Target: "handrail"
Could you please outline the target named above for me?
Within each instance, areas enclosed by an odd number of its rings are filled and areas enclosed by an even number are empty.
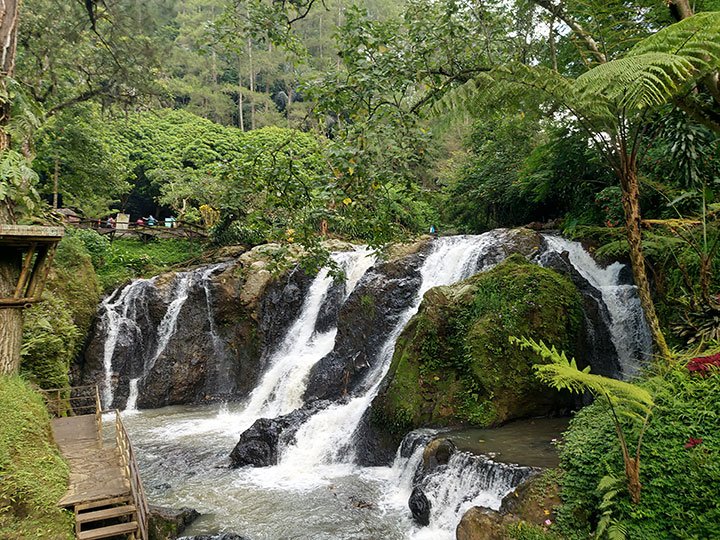
[[[124,470],[129,480],[131,492],[137,509],[140,534],[140,540],[148,540],[148,534],[147,530],[149,509],[142,482],[139,470],[130,438],[122,421],[120,411],[116,409],[115,412],[116,442],[120,455]]]
[[[56,417],[89,414],[95,414],[97,410],[98,405],[94,402],[99,394],[98,386],[93,384],[72,387],[41,389],[39,391],[43,396],[49,412],[51,415]],[[86,395],[72,395],[80,390],[87,390],[91,388],[95,390],[93,395],[88,392],[82,392]]]

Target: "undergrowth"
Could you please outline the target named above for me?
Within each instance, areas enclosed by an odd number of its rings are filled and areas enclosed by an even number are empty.
[[[0,424],[0,512],[0,537],[4,540],[66,540],[72,538],[73,519],[71,514],[59,508],[57,504],[67,489],[68,468],[52,441],[49,417],[41,397],[31,389],[28,383],[16,376],[11,377],[1,376],[0,381],[0,408],[3,420]]]

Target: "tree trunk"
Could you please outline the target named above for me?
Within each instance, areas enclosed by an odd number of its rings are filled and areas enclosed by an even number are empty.
[[[624,164],[620,179],[623,195],[622,200],[626,223],[626,233],[629,247],[632,270],[640,301],[655,344],[661,357],[666,359],[670,358],[670,352],[659,324],[651,292],[642,245],[641,217],[639,197],[639,185],[635,161],[629,160],[629,163]]]
[[[58,208],[58,198],[59,176],[59,160],[60,159],[56,158],[54,164],[53,187],[53,207],[56,211]]]
[[[0,308],[0,375],[14,374],[18,371],[20,359],[20,350],[22,338],[22,309],[16,308]],[[14,287],[18,279],[21,262],[20,251],[3,248],[0,252],[0,297],[5,298],[12,297],[14,293]]]
[[[18,371],[20,359],[20,349],[22,337],[22,310],[15,308],[0,308],[0,374],[12,374]],[[0,89],[5,93],[5,76],[12,76],[14,68],[16,46],[19,0],[0,0],[0,48]],[[9,297],[13,296],[22,263],[19,251],[3,248],[0,252],[0,297]],[[9,120],[10,104],[4,101],[0,106],[0,152],[6,151],[10,144],[9,136],[4,128]],[[7,201],[0,201],[0,223],[14,223],[13,214]]]
[[[638,460],[631,458],[625,460],[625,470],[628,487],[633,503],[637,505],[640,501],[641,493],[641,485],[639,476],[640,466],[639,458]]]

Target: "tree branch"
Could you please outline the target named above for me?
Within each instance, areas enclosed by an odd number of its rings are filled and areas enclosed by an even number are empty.
[[[595,58],[600,63],[607,63],[607,56],[601,51],[599,45],[585,29],[565,11],[564,5],[561,1],[555,4],[550,0],[530,0],[535,4],[548,11],[552,16],[561,20],[570,27],[576,36],[583,40]]]

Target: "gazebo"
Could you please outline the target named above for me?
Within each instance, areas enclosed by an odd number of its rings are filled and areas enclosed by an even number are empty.
[[[55,226],[16,225],[12,224],[0,224],[0,250],[14,250],[22,255],[22,269],[12,297],[0,297],[0,308],[23,308],[41,300],[42,294],[55,252],[58,243],[64,235],[64,228]]]

